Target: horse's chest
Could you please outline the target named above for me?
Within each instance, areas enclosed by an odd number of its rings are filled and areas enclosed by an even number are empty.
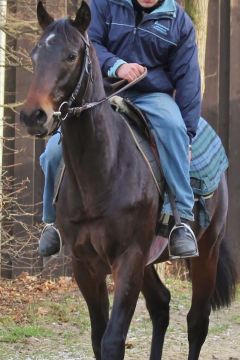
[[[81,223],[78,228],[74,242],[74,251],[79,254],[83,255],[86,254],[94,253],[103,258],[106,251],[108,241],[108,237],[106,223],[102,221],[92,219]]]

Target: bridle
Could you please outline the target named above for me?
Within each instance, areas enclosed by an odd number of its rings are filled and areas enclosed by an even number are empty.
[[[103,103],[108,100],[112,97],[126,90],[143,79],[147,74],[147,69],[145,69],[144,73],[139,77],[130,83],[128,83],[124,86],[110,95],[98,101],[93,102],[84,104],[84,98],[87,92],[89,85],[90,81],[93,82],[92,63],[90,56],[90,44],[88,36],[84,37],[80,32],[79,34],[85,45],[84,52],[84,59],[81,73],[77,84],[73,92],[68,101],[61,102],[62,103],[57,111],[53,113],[53,130],[48,135],[54,135],[62,124],[68,117],[73,116],[77,117],[84,111],[91,109]],[[84,94],[82,98],[82,106],[72,107],[73,103],[76,99],[80,91],[85,76],[87,80],[87,83]],[[123,80],[119,81],[123,83]]]
[[[80,32],[79,35],[83,41],[85,46],[84,51],[84,57],[83,64],[79,79],[77,84],[73,92],[68,101],[66,101],[62,102],[58,110],[59,111],[54,112],[53,115],[53,124],[54,128],[53,129],[49,134],[49,135],[53,135],[57,132],[63,121],[65,121],[71,113],[72,108],[71,107],[73,103],[76,99],[78,94],[79,94],[81,87],[82,84],[85,77],[87,78],[87,83],[84,94],[82,100],[82,102],[84,102],[84,98],[86,94],[89,84],[90,81],[93,82],[92,68],[92,64],[90,56],[90,44],[89,40],[88,35],[86,35],[86,39]]]

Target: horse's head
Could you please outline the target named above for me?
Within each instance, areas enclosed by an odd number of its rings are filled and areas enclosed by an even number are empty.
[[[84,37],[87,29],[90,23],[91,17],[89,6],[83,0],[80,8],[77,12],[75,20],[66,18],[55,21],[48,13],[40,0],[37,7],[37,15],[39,24],[43,31],[42,36],[32,51],[31,55],[34,72],[33,77],[27,97],[20,115],[20,120],[26,125],[29,134],[37,136],[43,136],[51,133],[54,124],[53,115],[54,111],[58,110],[61,103],[69,98],[73,91],[78,81],[79,75],[81,71],[85,48]]]

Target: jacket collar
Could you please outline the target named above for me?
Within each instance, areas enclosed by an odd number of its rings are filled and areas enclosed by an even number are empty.
[[[155,13],[155,14],[159,13],[164,14],[162,13],[166,14],[166,13],[170,14],[174,17],[176,17],[176,13],[177,9],[175,0],[165,0],[164,3],[157,8],[152,12],[152,14]]]
[[[167,14],[171,16],[176,17],[176,13],[177,9],[175,0],[165,0],[164,3],[154,10],[151,14]],[[116,3],[117,3],[121,5],[127,5],[132,7],[132,1],[130,0],[109,0]]]

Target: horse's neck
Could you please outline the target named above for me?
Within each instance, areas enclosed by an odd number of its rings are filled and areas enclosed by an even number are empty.
[[[107,102],[89,110],[85,111],[77,118],[68,119],[63,127],[63,141],[66,165],[70,170],[72,174],[80,180],[82,184],[86,181],[87,184],[95,183],[96,179],[100,183],[108,183],[108,176],[110,176],[111,170],[116,156],[117,148],[118,130],[116,124],[113,120],[115,115]],[[85,101],[89,103],[93,101],[99,100],[105,97],[105,92],[103,86],[102,78],[100,69],[95,57],[93,59],[93,83],[90,82]]]

